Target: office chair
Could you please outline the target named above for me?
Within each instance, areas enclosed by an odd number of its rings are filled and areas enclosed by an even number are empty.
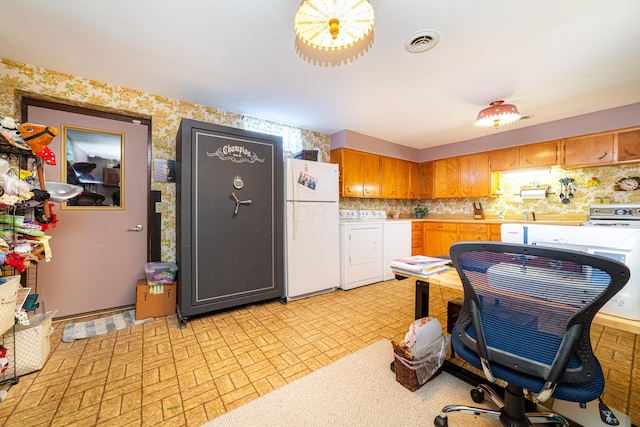
[[[528,426],[532,423],[553,423],[569,425],[566,419],[550,412],[526,413],[526,396],[537,402],[544,402],[552,397],[563,400],[585,403],[599,398],[604,388],[604,377],[599,363],[593,352],[590,337],[591,322],[597,311],[627,283],[631,274],[627,266],[614,260],[581,252],[544,247],[494,242],[463,242],[452,245],[450,251],[451,259],[460,276],[464,291],[464,302],[452,334],[452,346],[458,356],[483,372],[488,381],[506,383],[503,401],[495,388],[482,384],[471,391],[471,398],[479,404],[487,394],[501,409],[495,410],[459,405],[447,405],[434,420],[435,427],[447,427],[449,414],[458,412],[496,419],[506,426]]]

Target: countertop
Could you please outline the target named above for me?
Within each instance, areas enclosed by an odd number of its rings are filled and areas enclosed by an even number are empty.
[[[587,221],[587,214],[536,214],[536,221],[525,221],[521,215],[506,215],[504,220],[499,220],[497,216],[487,215],[484,220],[473,219],[473,215],[466,215],[462,214],[458,215],[431,214],[426,217],[418,218],[407,216],[402,216],[397,219],[388,218],[387,221],[404,221],[408,220],[422,222],[442,222],[465,223],[490,224],[516,223],[535,224],[543,224],[580,226],[583,222]]]

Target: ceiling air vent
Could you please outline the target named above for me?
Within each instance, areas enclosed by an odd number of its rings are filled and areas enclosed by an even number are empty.
[[[423,53],[431,49],[438,43],[439,39],[439,35],[436,31],[430,30],[421,30],[410,35],[407,39],[404,46],[407,51],[411,53]]]

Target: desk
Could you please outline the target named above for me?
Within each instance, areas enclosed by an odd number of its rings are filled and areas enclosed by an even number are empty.
[[[415,313],[416,319],[428,316],[429,288],[430,284],[461,290],[463,289],[459,276],[456,270],[452,268],[444,273],[435,275],[425,278],[417,276],[408,276],[396,273],[396,277],[403,278],[411,278],[415,280],[416,286],[416,296]],[[627,319],[598,312],[594,318],[593,323],[623,331],[630,332],[640,336],[640,321]]]

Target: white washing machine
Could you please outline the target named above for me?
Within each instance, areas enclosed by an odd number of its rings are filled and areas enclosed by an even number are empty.
[[[341,274],[340,287],[346,290],[373,283],[383,281],[383,226],[387,215],[382,211],[369,211],[341,210],[339,214],[340,218],[340,246]],[[374,215],[370,212],[382,212]]]
[[[390,269],[390,262],[394,259],[411,257],[411,220],[388,220],[383,223],[383,280],[390,280],[395,278],[395,274]]]

